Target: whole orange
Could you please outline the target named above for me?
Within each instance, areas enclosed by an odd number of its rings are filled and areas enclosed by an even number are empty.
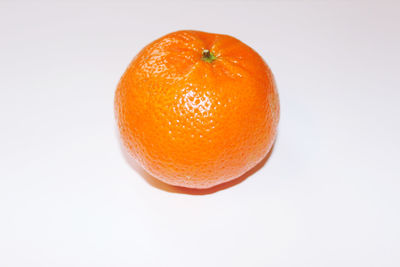
[[[146,171],[163,182],[174,185],[193,188],[207,188],[237,178],[253,167],[264,158],[271,148],[276,135],[279,118],[279,100],[273,76],[268,66],[257,52],[237,39],[227,35],[215,34],[197,31],[178,31],[157,39],[145,47],[132,61],[123,75],[118,85],[115,96],[115,113],[122,140],[129,153],[139,162]]]

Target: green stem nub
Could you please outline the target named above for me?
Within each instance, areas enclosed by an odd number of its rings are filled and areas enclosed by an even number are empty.
[[[214,61],[216,58],[209,50],[205,49],[204,49],[202,53],[202,60],[203,60],[210,63]]]

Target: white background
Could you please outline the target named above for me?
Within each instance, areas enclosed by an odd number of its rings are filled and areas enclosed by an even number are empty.
[[[23,2],[1,1],[0,10],[0,267],[111,266],[115,267],[136,266],[316,266],[400,266],[400,173],[399,169],[400,105],[400,25],[400,2],[333,1],[211,2],[148,2],[143,4],[87,1],[55,3],[41,1]],[[114,124],[113,97],[117,82],[134,55],[149,42],[167,33],[181,29],[193,29],[233,35],[251,46],[263,56],[275,74],[281,99],[281,118],[278,138],[273,152],[264,166],[237,185],[201,195],[160,186],[126,161],[121,151]]]

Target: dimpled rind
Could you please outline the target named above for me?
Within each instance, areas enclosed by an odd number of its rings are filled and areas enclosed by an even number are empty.
[[[263,159],[270,150],[276,135],[279,118],[279,100],[273,76],[269,68],[262,58],[252,49],[240,41],[227,35],[213,34],[196,31],[179,31],[167,35],[147,45],[132,61],[123,75],[118,85],[115,96],[115,112],[121,138],[128,152],[153,176],[166,183],[179,186],[195,188],[208,188],[239,177]],[[207,49],[217,58],[211,62],[202,61],[202,52]]]

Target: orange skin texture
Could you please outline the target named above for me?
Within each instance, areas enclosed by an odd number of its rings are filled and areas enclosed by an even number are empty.
[[[154,41],[148,45],[134,58],[120,80],[115,95],[115,112],[118,126],[123,143],[130,155],[134,157],[146,171],[159,180],[172,185],[193,188],[208,188],[237,178],[252,168],[266,156],[273,144],[276,135],[279,118],[279,99],[272,73],[262,58],[251,48],[237,39],[227,35],[185,30],[171,33]],[[202,53],[206,48],[216,57],[211,63],[202,59]]]

